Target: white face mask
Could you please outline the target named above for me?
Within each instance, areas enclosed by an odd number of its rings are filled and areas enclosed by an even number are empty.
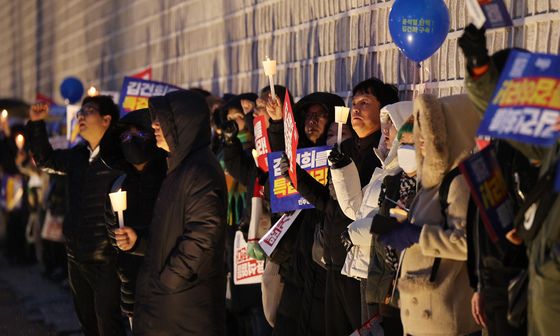
[[[410,174],[415,173],[417,169],[416,158],[416,151],[414,146],[410,145],[401,145],[398,149],[397,153],[399,166],[402,168],[405,173]]]

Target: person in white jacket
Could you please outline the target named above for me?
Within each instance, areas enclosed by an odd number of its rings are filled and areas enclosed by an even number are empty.
[[[398,130],[412,113],[412,102],[406,101],[385,105],[380,112],[381,129],[383,134],[378,146],[372,149],[382,163],[382,167],[375,168],[369,183],[362,190],[358,168],[353,162],[339,168],[333,163],[331,170],[332,179],[338,202],[346,216],[356,221],[349,225],[347,239],[350,247],[341,273],[347,276],[357,278],[361,281],[362,320],[365,321],[378,312],[377,306],[366,304],[366,288],[372,238],[370,231],[371,220],[378,206],[378,198],[383,178],[388,174],[394,174],[400,170],[396,157],[399,143],[395,138]],[[340,152],[339,156],[346,156]],[[364,218],[369,215],[368,219]]]
[[[353,246],[349,252],[344,266],[341,273],[359,279],[367,279],[371,240],[370,226],[371,220],[378,208],[378,199],[383,179],[386,175],[393,175],[400,170],[397,158],[397,150],[400,144],[396,139],[397,132],[412,113],[412,102],[404,101],[385,106],[381,110],[380,116],[383,138],[378,147],[373,150],[382,162],[382,167],[376,168],[368,184],[362,189],[360,185],[358,171],[353,162],[346,166],[338,169],[331,169],[332,178],[338,202],[346,216],[355,221],[348,228],[349,235]],[[368,220],[360,220],[368,217]]]

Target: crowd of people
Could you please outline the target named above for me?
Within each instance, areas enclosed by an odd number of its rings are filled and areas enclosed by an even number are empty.
[[[343,98],[328,92],[313,92],[294,102],[284,86],[266,87],[259,92],[216,97],[201,89],[179,90],[149,99],[149,108],[130,112],[120,118],[120,110],[109,96],[85,97],[77,117],[82,142],[69,149],[52,149],[48,129],[48,105],[33,104],[25,128],[2,121],[2,175],[12,183],[21,185],[22,195],[4,205],[7,228],[6,256],[13,261],[41,259],[48,274],[60,274],[67,260],[68,282],[84,335],[125,335],[127,329],[138,335],[349,335],[360,329],[375,335],[483,335],[553,335],[560,310],[560,208],[552,183],[559,155],[557,142],[552,148],[537,147],[512,141],[492,140],[489,145],[497,156],[509,196],[518,215],[514,229],[496,243],[488,233],[458,165],[476,151],[476,133],[510,49],[488,55],[484,31],[469,25],[458,42],[467,60],[466,94],[443,97],[421,94],[412,101],[400,101],[397,88],[374,77],[359,83],[352,90],[351,111],[345,126],[335,123],[335,107],[345,105]],[[295,188],[314,208],[302,210],[269,257],[256,242],[284,214],[271,212],[268,173],[256,164],[253,119],[264,115],[271,152],[285,151],[283,99],[290,99],[299,135],[298,148],[330,146],[328,178],[325,185],[297,166]],[[238,285],[232,280],[234,239],[237,232],[243,233],[250,258],[266,261],[261,284]],[[41,241],[41,225],[49,216],[63,218],[64,243],[45,241],[36,257],[28,247]],[[120,190],[127,191],[127,208],[120,226],[107,194]],[[529,208],[534,212],[533,230],[528,234],[518,231]],[[278,168],[283,178],[291,183],[288,157],[283,155]],[[343,127],[343,141],[337,145],[337,127]],[[18,145],[17,136],[25,135],[25,146]]]

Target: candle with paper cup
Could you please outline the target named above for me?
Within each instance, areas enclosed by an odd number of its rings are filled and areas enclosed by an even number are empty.
[[[93,86],[92,86],[88,89],[87,93],[89,97],[91,97],[98,96],[99,94],[98,90]]]
[[[337,143],[340,147],[342,136],[342,125],[346,123],[349,114],[350,108],[343,106],[335,106],[335,122],[337,123],[338,127],[337,139]]]
[[[126,191],[123,191],[120,189],[116,192],[109,193],[110,200],[112,205],[113,211],[117,212],[118,216],[118,220],[119,228],[125,227],[124,226],[124,218],[123,213],[127,208],[127,195]]]
[[[276,74],[276,61],[274,60],[269,60],[271,59],[267,56],[265,61],[262,62],[264,69],[265,74],[269,79],[270,91],[273,99],[275,100],[276,98],[273,76]]]
[[[15,137],[15,142],[17,147],[20,151],[23,150],[25,142],[25,139],[23,135],[21,134],[17,134],[16,139]]]

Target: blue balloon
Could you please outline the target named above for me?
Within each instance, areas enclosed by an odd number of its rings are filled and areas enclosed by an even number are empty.
[[[79,79],[75,77],[71,76],[70,77],[66,77],[63,81],[60,86],[60,93],[63,98],[68,100],[70,104],[73,104],[79,102],[84,93],[84,89],[83,85]]]
[[[450,21],[448,9],[442,0],[396,0],[391,9],[389,16],[389,27],[390,33],[395,43],[406,57],[416,62],[420,62],[428,58],[438,50],[446,38],[450,25]]]

